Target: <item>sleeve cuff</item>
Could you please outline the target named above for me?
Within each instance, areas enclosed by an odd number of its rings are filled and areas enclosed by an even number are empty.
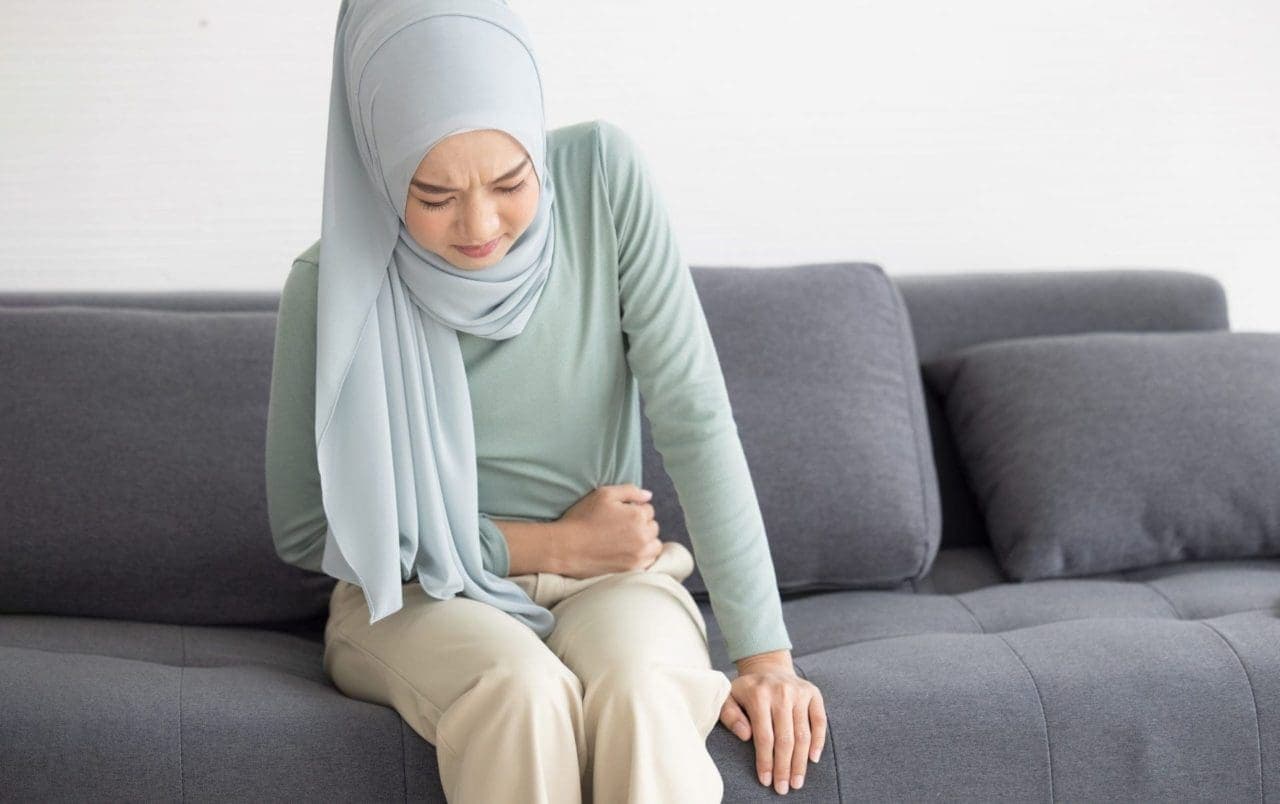
[[[504,535],[499,527],[484,513],[479,513],[479,520],[480,539],[485,568],[498,577],[507,577],[509,569],[509,555],[508,546]]]
[[[754,633],[739,635],[732,639],[726,638],[726,645],[731,661],[736,662],[747,657],[778,650],[793,650],[793,645],[784,624],[779,623],[773,627]]]

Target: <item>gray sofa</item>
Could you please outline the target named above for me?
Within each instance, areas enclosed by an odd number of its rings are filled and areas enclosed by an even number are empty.
[[[434,751],[389,708],[345,698],[322,671],[322,631],[332,579],[285,565],[273,552],[264,500],[263,451],[276,293],[172,293],[0,292],[0,779],[1,800],[443,800]],[[806,801],[1010,800],[1025,801],[1160,800],[1280,801],[1280,559],[1177,562],[1086,577],[1015,582],[1001,573],[936,394],[923,384],[941,524],[921,577],[861,589],[816,582],[782,589],[797,670],[824,691],[830,726],[827,748],[791,798]],[[1228,330],[1224,290],[1213,278],[1182,270],[1117,269],[892,277],[906,305],[920,363],[976,343],[1021,336],[1102,331]],[[793,269],[693,268],[720,353],[753,475],[765,504],[793,478],[750,409],[766,363],[734,347],[746,332],[795,336],[796,321],[783,313],[801,283],[868,266],[811,266],[761,285],[750,314],[742,312],[749,272]],[[725,802],[773,800],[777,794],[755,781],[753,749],[718,724],[707,741],[725,777]],[[835,487],[801,502],[831,527],[858,515],[855,495]],[[779,520],[766,508],[774,562],[805,549],[806,530]],[[690,581],[709,623],[713,662],[733,677],[710,606],[695,576]],[[845,295],[831,293],[810,323],[859,316]],[[646,484],[671,497],[645,423]],[[795,436],[821,438],[824,420],[797,416]],[[660,515],[665,538],[688,539]],[[839,370],[843,356],[813,353]]]

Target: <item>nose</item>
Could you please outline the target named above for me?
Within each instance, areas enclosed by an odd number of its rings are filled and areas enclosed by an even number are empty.
[[[500,234],[501,223],[496,206],[492,200],[478,199],[462,205],[460,215],[461,243],[465,245],[476,245],[493,239]]]

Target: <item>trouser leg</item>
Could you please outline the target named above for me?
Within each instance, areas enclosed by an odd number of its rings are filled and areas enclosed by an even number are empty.
[[[347,696],[393,707],[415,732],[436,747],[442,785],[450,804],[499,804],[503,802],[580,803],[587,759],[581,682],[527,626],[495,607],[459,596],[444,601],[428,597],[416,580],[404,585],[404,608],[372,625],[361,589],[339,580],[330,601],[330,614],[325,633],[324,667],[333,684]]]
[[[546,643],[581,679],[584,689],[584,713],[588,755],[587,800],[602,804],[659,804],[667,802],[720,802],[723,795],[723,780],[705,744],[731,688],[730,678],[711,666],[704,619],[687,589],[677,579],[663,572],[637,571],[610,575],[562,600],[552,608],[558,625]]]

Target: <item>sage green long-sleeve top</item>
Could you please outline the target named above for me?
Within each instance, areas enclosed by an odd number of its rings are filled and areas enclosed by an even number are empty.
[[[506,539],[490,518],[553,521],[596,486],[625,483],[643,485],[639,399],[642,393],[654,443],[674,484],[695,555],[731,659],[792,647],[784,621],[766,532],[714,346],[690,272],[681,255],[661,197],[636,144],[619,126],[599,119],[548,130],[547,164],[557,188],[556,248],[546,287],[522,334],[502,342],[458,332],[473,406],[481,538],[485,567],[499,576],[509,575]],[[269,517],[276,551],[289,564],[319,572],[326,528],[314,439],[316,312],[319,241],[295,259],[280,296],[266,440],[266,473]]]

